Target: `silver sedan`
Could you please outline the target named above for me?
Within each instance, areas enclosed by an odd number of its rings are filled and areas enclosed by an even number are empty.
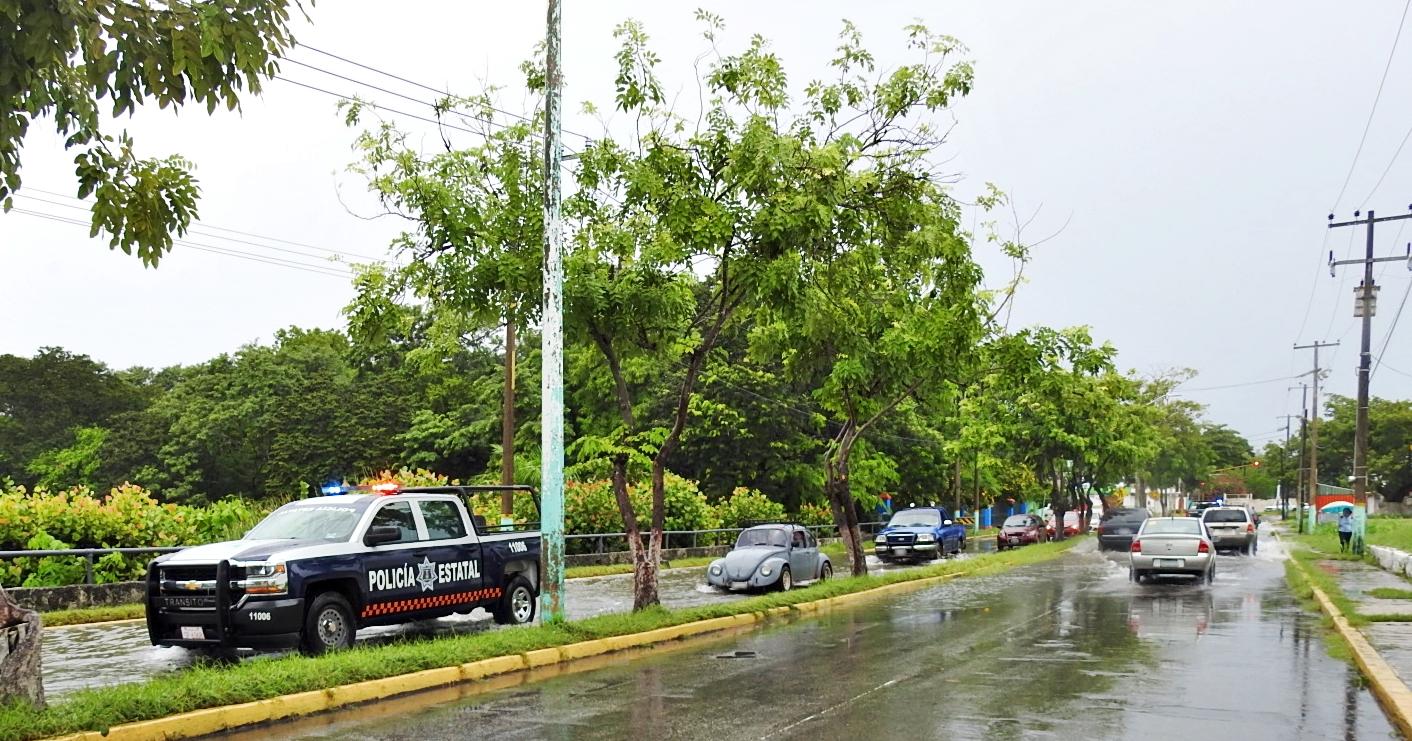
[[[1210,583],[1215,573],[1215,548],[1201,520],[1189,517],[1161,517],[1147,519],[1133,539],[1130,549],[1130,579],[1139,583],[1150,577],[1173,575],[1192,576]]]

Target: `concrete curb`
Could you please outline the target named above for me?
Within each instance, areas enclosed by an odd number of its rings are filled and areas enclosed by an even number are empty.
[[[832,609],[899,593],[918,590],[962,576],[960,572],[887,584],[853,593],[754,612],[692,622],[634,634],[602,638],[452,666],[244,703],[192,711],[172,716],[114,726],[105,732],[89,731],[53,738],[48,741],[138,741],[148,739],[173,739],[208,735],[242,727],[307,715],[424,690],[626,650],[660,644],[692,636],[765,623],[772,619],[807,614],[821,614]]]
[[[1304,565],[1292,557],[1291,562],[1303,575],[1321,609],[1331,618],[1336,629],[1350,647],[1357,665],[1385,711],[1405,738],[1412,738],[1412,691],[1387,662],[1368,641],[1360,630],[1352,626],[1322,590],[1313,583]]]

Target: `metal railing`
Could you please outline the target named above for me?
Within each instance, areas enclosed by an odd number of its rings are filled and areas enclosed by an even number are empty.
[[[96,559],[109,554],[137,555],[173,553],[193,546],[177,547],[87,548],[44,550],[0,550],[0,560],[23,558],[64,557],[84,557],[85,573],[84,584],[94,584],[94,569]],[[709,535],[730,534],[730,537],[712,545],[730,545],[745,527],[664,531],[664,548],[699,547],[703,536]],[[627,549],[627,532],[605,533],[565,534],[565,541],[588,541],[594,543],[594,549],[586,552],[592,554],[610,553],[606,548],[610,541],[619,542]],[[809,525],[804,527],[814,533],[816,538],[832,537],[837,534],[835,525]],[[873,534],[884,522],[863,522],[858,524],[863,535]],[[650,531],[644,530],[640,534],[644,542]],[[681,545],[684,541],[690,545]]]
[[[93,548],[42,550],[0,550],[0,560],[19,558],[66,557],[83,557],[85,561],[85,584],[94,584],[94,574],[95,558],[114,553],[128,555],[159,554],[176,552],[185,549],[185,547],[135,547],[133,548]]]

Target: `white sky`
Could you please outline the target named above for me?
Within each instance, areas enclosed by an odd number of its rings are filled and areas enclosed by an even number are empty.
[[[1069,225],[1038,251],[1015,311],[1014,324],[1087,325],[1120,348],[1122,366],[1148,372],[1187,365],[1201,371],[1194,388],[1286,378],[1310,369],[1310,354],[1290,351],[1295,341],[1342,340],[1342,347],[1325,353],[1333,393],[1354,393],[1358,335],[1352,315],[1352,272],[1331,279],[1324,265],[1329,250],[1363,249],[1363,229],[1325,233],[1325,219],[1349,168],[1404,8],[1394,0],[1359,3],[895,2],[704,3],[727,20],[726,49],[757,32],[771,39],[797,84],[825,75],[842,17],[857,22],[882,67],[904,60],[901,27],[916,18],[967,43],[977,67],[976,91],[955,110],[959,123],[952,136],[959,196],[969,198],[990,180],[1013,194],[1023,215],[1043,206],[1026,236],[1038,238]],[[289,325],[338,327],[351,287],[340,278],[179,248],[154,271],[88,237],[85,228],[17,213],[0,216],[0,352],[30,355],[40,346],[59,345],[119,367],[198,362]],[[217,239],[239,234],[190,235],[191,242],[316,263],[315,258],[268,251],[269,246],[319,254],[314,248],[380,256],[400,224],[352,217],[338,198],[360,213],[372,212],[361,177],[345,173],[354,132],[343,125],[332,98],[273,80],[262,98],[247,99],[240,114],[146,111],[127,123],[144,155],[184,154],[195,161],[203,189],[202,223],[306,244],[264,243],[264,248]],[[544,3],[434,2],[320,2],[296,36],[308,44],[412,79],[470,94],[488,81],[517,87],[517,67],[543,33]],[[690,63],[704,49],[690,4],[565,0],[566,128],[591,133],[599,129],[577,112],[585,99],[611,111],[614,24],[630,16],[644,22],[661,57],[669,93],[695,98]],[[1393,216],[1412,204],[1412,151],[1404,152],[1371,200],[1364,201],[1412,123],[1412,37],[1411,33],[1398,49],[1363,151],[1337,212],[1342,221],[1360,206]],[[1231,424],[1261,445],[1280,424],[1275,415],[1298,411],[1299,392],[1278,381],[1230,389],[1192,392],[1215,420]],[[72,165],[58,138],[37,123],[24,154],[26,187],[72,194]],[[1412,397],[1411,311],[1392,340],[1372,387],[1376,396]],[[1406,265],[1388,264],[1373,334],[1375,355],[1410,282]],[[420,97],[430,95],[299,49],[293,58]],[[339,92],[355,92],[354,86],[287,63],[283,74]],[[1379,229],[1378,254],[1402,253],[1412,236],[1393,224]],[[17,207],[86,220],[84,212],[20,196]],[[393,107],[421,113],[414,104],[363,91]],[[403,125],[437,142],[429,125],[404,120]],[[73,201],[28,190],[30,196],[57,202]],[[1004,264],[987,260],[998,282]]]

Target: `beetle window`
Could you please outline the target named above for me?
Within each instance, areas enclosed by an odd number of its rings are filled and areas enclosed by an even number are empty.
[[[399,528],[399,538],[393,543],[417,542],[419,537],[410,505],[407,501],[391,502],[377,512],[369,527],[391,526]]]
[[[788,545],[789,539],[783,530],[776,528],[754,528],[743,531],[740,535],[736,544],[736,548],[755,547],[777,547],[782,548]]]
[[[418,505],[422,513],[429,540],[452,539],[465,538],[466,532],[463,517],[454,502],[442,500],[419,501]]]
[[[806,540],[803,531],[793,531],[793,546],[796,548],[802,548],[806,547]]]

